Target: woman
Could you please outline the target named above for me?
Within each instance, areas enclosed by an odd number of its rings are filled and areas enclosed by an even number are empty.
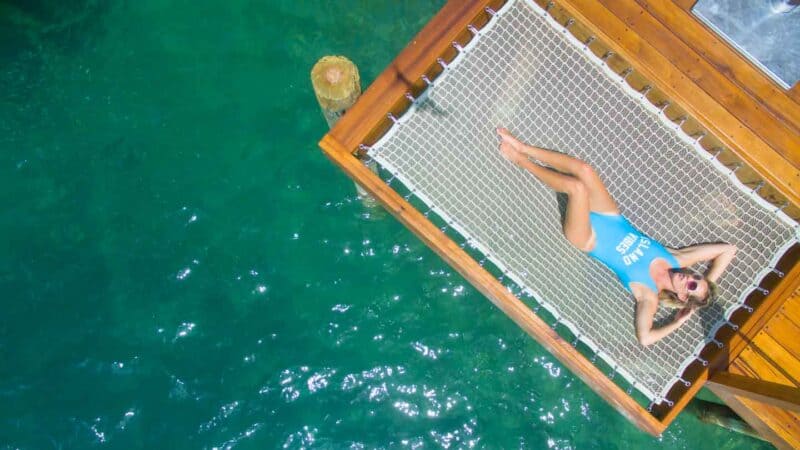
[[[632,293],[637,303],[635,323],[637,340],[644,346],[650,345],[671,333],[690,318],[696,309],[706,307],[716,299],[716,282],[735,256],[736,246],[724,243],[695,245],[681,249],[669,249],[635,229],[621,214],[615,202],[592,167],[583,161],[564,154],[524,144],[513,136],[504,128],[497,128],[501,139],[500,151],[506,159],[527,170],[549,187],[568,196],[568,200],[563,230],[565,236],[572,245],[602,262],[616,273],[625,288]],[[672,308],[681,308],[673,321],[659,328],[652,326],[659,303]],[[701,261],[712,261],[705,276],[698,275],[685,268]]]

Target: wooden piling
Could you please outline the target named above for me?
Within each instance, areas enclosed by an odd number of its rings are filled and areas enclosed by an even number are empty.
[[[347,58],[342,56],[324,56],[316,62],[311,71],[311,79],[314,91],[324,116],[330,128],[334,126],[346,111],[355,104],[361,93],[360,76],[357,66]],[[359,184],[355,183],[358,195],[364,205],[370,208],[378,207],[378,202],[367,193]],[[365,164],[377,175],[377,165],[371,161]]]
[[[348,59],[342,56],[324,56],[314,65],[311,71],[311,79],[314,91],[329,127],[332,128],[345,111],[353,105],[361,94],[360,77],[356,65]]]

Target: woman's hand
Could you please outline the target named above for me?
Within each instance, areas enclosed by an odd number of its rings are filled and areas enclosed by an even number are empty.
[[[717,281],[736,255],[737,249],[735,245],[724,243],[716,243],[712,244],[700,244],[673,251],[681,267],[689,267],[701,261],[711,261],[710,266],[705,275],[708,280],[715,282]]]
[[[694,309],[690,308],[682,308],[676,315],[674,321],[676,324],[681,325],[689,319],[694,313]]]

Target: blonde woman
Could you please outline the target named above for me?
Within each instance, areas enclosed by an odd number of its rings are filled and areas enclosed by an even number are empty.
[[[695,245],[680,249],[669,249],[634,228],[621,213],[602,181],[592,167],[585,162],[561,153],[527,145],[516,139],[506,128],[498,128],[501,154],[509,161],[527,170],[552,189],[568,196],[563,232],[567,240],[575,247],[603,263],[615,273],[624,287],[631,292],[637,304],[635,321],[636,337],[642,345],[647,346],[670,334],[690,318],[696,309],[709,306],[717,297],[716,282],[735,256],[736,246],[724,243]],[[679,310],[672,322],[658,328],[654,327],[653,320],[659,304]],[[712,261],[704,277],[685,269],[701,261]]]

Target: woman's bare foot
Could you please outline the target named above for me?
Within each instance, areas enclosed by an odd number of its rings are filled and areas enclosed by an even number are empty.
[[[525,155],[517,150],[514,146],[507,141],[503,140],[500,144],[500,151],[502,156],[507,160],[517,165],[521,165],[519,164],[526,159],[527,159]]]
[[[497,132],[500,137],[502,141],[507,142],[515,149],[520,152],[521,152],[525,149],[526,145],[510,133],[509,129],[502,127],[498,127]]]

